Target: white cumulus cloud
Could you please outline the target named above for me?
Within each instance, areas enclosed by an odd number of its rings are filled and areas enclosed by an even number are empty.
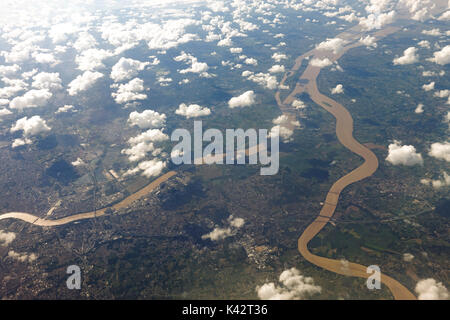
[[[313,58],[310,62],[310,63],[312,66],[322,68],[332,65],[332,61],[328,58],[321,59],[319,58]]]
[[[285,71],[285,67],[282,65],[273,65],[268,71],[271,73],[284,73]]]
[[[331,89],[331,93],[334,94],[340,94],[344,92],[343,86],[342,84],[338,84],[336,87]]]
[[[292,137],[295,128],[300,128],[300,124],[298,121],[289,119],[289,117],[285,115],[280,115],[280,116],[276,118],[272,121],[275,126],[271,128],[270,133],[269,131],[269,136],[274,136],[278,135],[283,141],[285,143],[292,141]]]
[[[76,95],[81,92],[88,90],[93,85],[97,82],[97,80],[103,77],[104,76],[103,74],[99,72],[86,71],[82,74],[77,76],[74,80],[69,83],[67,90],[70,96]]]
[[[66,113],[70,111],[75,112],[77,111],[75,109],[74,111],[74,106],[72,105],[65,105],[63,106],[58,108],[58,109],[55,113],[55,114]]]
[[[243,107],[247,107],[255,104],[255,98],[256,96],[254,92],[255,91],[249,90],[239,96],[231,98],[228,103],[228,104],[230,108]]]
[[[28,262],[30,263],[36,260],[37,258],[36,254],[32,253],[31,254],[25,253],[20,253],[13,251],[15,250],[10,250],[8,253],[7,257],[12,259],[17,260],[21,262]]]
[[[433,53],[433,58],[430,58],[429,60],[436,63],[441,65],[445,65],[450,63],[450,45],[447,45],[439,51]]]
[[[384,25],[392,23],[394,21],[396,14],[394,10],[392,10],[392,11],[384,13],[379,13],[375,14],[373,13],[368,15],[367,17],[361,18],[359,23],[364,29],[369,31],[375,29],[381,29]]]
[[[42,89],[36,90],[34,89],[27,92],[23,96],[15,97],[10,103],[10,109],[17,109],[22,110],[26,108],[32,108],[42,106],[46,104],[48,100],[52,97],[52,93],[46,89]]]
[[[214,228],[211,232],[202,236],[202,239],[209,239],[213,241],[219,241],[224,239],[230,236],[235,235],[238,229],[242,228],[246,221],[242,218],[235,217],[232,215],[230,215],[227,220],[228,227],[221,228],[219,227]]]
[[[149,109],[144,111],[140,113],[135,111],[130,113],[128,122],[132,125],[135,125],[142,129],[155,128],[162,128],[165,124],[166,118],[166,114],[161,114],[155,111]]]
[[[410,262],[414,259],[414,255],[413,255],[410,253],[404,253],[403,256],[403,260],[406,262]]]
[[[245,71],[241,74],[244,76],[247,76],[249,80],[254,82],[262,86],[271,90],[276,89],[278,86],[278,82],[276,76],[271,75],[268,73],[262,73],[262,72],[254,74],[253,72],[249,71]]]
[[[396,65],[404,65],[411,64],[415,63],[419,61],[419,57],[417,53],[417,48],[413,47],[409,47],[403,52],[403,56],[396,58],[393,60],[393,64]]]
[[[176,114],[184,116],[187,118],[191,118],[210,115],[211,114],[211,110],[207,107],[203,107],[197,104],[190,104],[189,106],[184,103],[183,103],[181,104],[180,104],[178,109],[175,112]]]
[[[135,78],[127,83],[118,85],[112,85],[112,87],[117,87],[117,92],[110,93],[115,100],[117,104],[122,104],[127,103],[132,101],[141,100],[147,99],[147,95],[141,92],[145,90],[143,79]]]
[[[263,300],[300,300],[315,294],[320,294],[322,290],[320,286],[314,284],[314,279],[310,277],[306,277],[300,274],[299,270],[295,268],[291,268],[282,272],[279,278],[279,285],[272,282],[263,284],[262,286],[257,287],[257,293],[259,298]]]
[[[23,139],[19,138],[14,140],[12,147],[14,148],[23,145],[32,143],[30,137],[37,135],[44,132],[50,131],[51,129],[41,117],[36,115],[29,118],[25,117],[20,119],[16,121],[15,125],[12,126],[10,130],[13,133],[19,131],[23,131]]]
[[[280,53],[274,53],[272,56],[272,60],[273,58],[276,62],[280,62],[280,61],[288,58],[287,55]]]
[[[405,166],[422,165],[423,161],[421,154],[416,152],[415,146],[409,145],[401,145],[399,141],[395,141],[387,147],[389,152],[386,160],[394,165],[407,165]]]
[[[161,129],[150,129],[136,136],[129,139],[128,143],[130,147],[121,151],[121,153],[127,155],[130,162],[138,161],[146,157],[146,156],[150,151],[155,155],[161,151],[161,150],[155,147],[155,143],[165,141],[169,139],[168,135],[164,133]],[[130,173],[134,173],[132,168]]]
[[[436,142],[431,145],[431,148],[429,152],[429,155],[438,159],[443,160],[450,162],[450,142],[446,142],[442,143]]]
[[[434,90],[435,86],[435,82],[430,82],[429,84],[425,84],[422,86],[423,90],[428,91],[426,92]]]
[[[256,59],[252,58],[246,58],[244,61],[244,63],[248,65],[252,65],[256,66],[258,63]]]
[[[32,87],[39,89],[57,90],[62,88],[61,81],[60,76],[59,78],[59,73],[52,73],[43,72],[36,74],[33,78]]]
[[[118,82],[130,79],[136,76],[140,71],[144,70],[146,66],[150,64],[149,62],[143,62],[129,58],[121,57],[119,61],[113,66],[110,76],[113,81]]]
[[[346,40],[339,38],[332,38],[322,42],[316,46],[316,49],[321,50],[328,51],[332,51],[336,54],[340,52],[348,42]]]
[[[437,282],[435,279],[430,278],[424,279],[419,281],[416,286],[415,290],[418,295],[419,300],[449,300],[449,294],[447,289],[441,282]]]
[[[16,238],[16,234],[13,232],[6,232],[2,230],[0,230],[0,244],[3,246],[7,246]]]
[[[359,41],[367,47],[371,47],[375,48],[377,47],[376,38],[372,36],[368,35],[366,37],[362,37]]]

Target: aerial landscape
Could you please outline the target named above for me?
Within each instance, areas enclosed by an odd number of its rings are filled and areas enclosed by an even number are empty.
[[[450,0],[103,0],[49,1],[1,0],[0,19],[0,298],[4,300],[47,299],[233,300],[450,300]]]

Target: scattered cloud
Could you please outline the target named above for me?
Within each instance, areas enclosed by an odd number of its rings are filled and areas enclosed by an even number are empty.
[[[314,284],[314,279],[311,277],[306,277],[300,274],[299,270],[295,268],[291,268],[282,272],[279,278],[280,285],[278,285],[272,282],[263,284],[256,289],[259,298],[263,300],[300,300],[315,294],[320,294],[322,290],[320,286]]]
[[[36,115],[29,118],[25,117],[20,119],[16,121],[16,124],[12,126],[11,131],[11,132],[22,131],[25,137],[29,137],[37,135],[43,132],[47,132],[51,129],[41,117]]]
[[[409,47],[403,52],[403,56],[396,58],[393,60],[393,64],[396,65],[404,65],[411,64],[415,63],[419,61],[419,57],[417,53],[417,48],[413,47]]]
[[[78,38],[73,45],[73,46],[76,50],[80,52],[89,49],[93,48],[98,44],[94,37],[89,33],[87,32],[81,32],[78,36]]]
[[[237,228],[241,228],[245,223],[245,220],[243,218],[233,217],[231,214],[228,219],[229,224],[233,227]]]
[[[434,96],[440,98],[448,98],[450,95],[450,90],[446,89],[447,90],[440,90],[434,93]]]
[[[320,43],[316,46],[316,49],[321,50],[327,51],[331,51],[335,54],[336,54],[342,51],[347,43],[349,42],[345,40],[340,38],[333,38],[331,39],[327,39],[327,40]]]
[[[80,166],[85,165],[85,163],[82,159],[78,157],[77,160],[76,160],[72,162],[71,161],[72,166]]]
[[[33,78],[32,87],[39,89],[57,90],[62,88],[61,81],[60,76],[59,78],[59,73],[52,73],[43,72],[36,74]]]
[[[372,36],[368,35],[366,37],[362,37],[359,41],[367,47],[371,47],[375,48],[377,47],[376,38]]]
[[[52,97],[52,93],[46,89],[42,89],[36,90],[34,89],[27,92],[22,96],[16,97],[11,101],[9,105],[11,109],[17,109],[22,110],[26,108],[33,108],[42,106],[46,104],[48,100]]]
[[[199,73],[204,76],[208,76],[207,71],[210,67],[206,63],[202,62],[198,62],[198,59],[190,54],[186,54],[183,50],[180,55],[174,58],[174,60],[180,62],[180,61],[184,61],[190,63],[191,65],[189,68],[178,71],[182,74],[189,73]]]
[[[76,110],[75,110],[73,105],[65,105],[63,106],[58,108],[58,109],[55,113],[55,114],[66,113],[70,111],[72,112],[76,112]]]
[[[147,95],[141,92],[145,91],[143,79],[135,78],[127,83],[118,85],[113,83],[112,88],[117,88],[117,92],[113,92],[111,95],[118,104],[124,104],[128,103],[132,101],[141,100],[147,99]]]
[[[396,14],[394,10],[392,10],[392,11],[384,13],[369,14],[367,17],[364,17],[360,19],[359,23],[365,30],[369,31],[375,29],[380,29],[385,25],[392,23],[394,21]]]
[[[385,160],[389,162],[394,165],[406,165],[404,166],[423,165],[423,160],[421,154],[416,152],[415,146],[409,145],[401,145],[399,141],[394,141],[394,143],[390,144],[388,147],[389,154]]]
[[[429,84],[425,84],[422,86],[423,90],[428,91],[426,92],[434,90],[435,86],[435,82],[430,82]]]
[[[5,108],[1,108],[3,109],[0,109],[0,119],[4,116],[11,115],[12,113],[11,111]]]
[[[75,61],[78,65],[78,69],[84,71],[93,71],[102,68],[106,68],[102,61],[107,58],[113,56],[113,53],[103,49],[91,48],[81,52],[80,54],[75,57]]]
[[[166,118],[166,114],[161,114],[155,111],[149,109],[140,113],[135,111],[130,113],[128,121],[131,125],[135,125],[142,129],[155,128],[162,128],[165,124]]]
[[[39,52],[33,52],[31,56],[32,56],[37,63],[44,64],[49,64],[50,66],[54,66],[61,62],[60,61],[56,59],[53,53]]]
[[[233,235],[233,232],[231,228],[230,227],[226,228],[222,228],[216,227],[214,230],[207,234],[202,236],[202,239],[209,239],[213,241],[219,241],[224,239],[228,237]]]
[[[16,74],[21,68],[19,65],[15,64],[13,65],[0,65],[0,77],[9,76]]]
[[[127,174],[135,174],[141,171],[144,176],[148,178],[153,176],[157,176],[160,175],[165,168],[167,164],[167,163],[161,160],[155,158],[155,159],[143,161],[139,163],[137,167],[128,171]]]
[[[430,49],[431,47],[430,42],[426,40],[421,40],[423,41],[418,42],[418,45],[423,48]]]
[[[436,142],[431,145],[431,148],[429,152],[429,155],[437,159],[444,160],[448,162],[450,162],[450,142],[443,142],[445,143]]]
[[[435,179],[423,178],[420,182],[425,185],[431,185],[433,188],[438,189],[445,186],[450,186],[450,176],[447,172],[443,172],[440,176],[439,179]]]
[[[233,43],[231,39],[232,38],[227,37],[221,40],[217,43],[217,46],[221,47],[225,47],[228,46],[228,47],[233,45]]]
[[[315,67],[324,68],[328,66],[332,65],[332,61],[328,58],[321,59],[319,58],[313,58],[310,62],[311,65]]]
[[[200,106],[201,105],[194,104],[190,104],[189,106],[184,103],[180,104],[178,109],[175,112],[176,114],[184,116],[187,118],[191,118],[210,115],[211,114],[211,110],[209,108]]]
[[[438,36],[442,35],[439,29],[438,28],[434,28],[434,29],[427,30],[423,30],[422,33],[423,34],[431,36]]]
[[[14,140],[11,146],[14,150],[14,148],[30,144],[32,144],[32,140],[28,138],[18,138]]]
[[[269,134],[269,136],[278,135],[283,141],[285,143],[292,141],[292,137],[295,128],[300,128],[300,124],[298,121],[289,119],[289,117],[285,115],[281,115],[272,121],[275,125],[271,130]]]
[[[144,70],[146,66],[150,64],[149,62],[143,62],[129,58],[121,57],[119,61],[112,67],[112,70],[110,75],[111,79],[115,82],[119,82],[130,79],[136,76],[140,71]]]
[[[74,80],[69,83],[67,91],[68,91],[69,95],[73,96],[79,94],[79,93],[87,90],[91,87],[96,83],[98,79],[102,78],[104,76],[103,74],[99,72],[86,71],[82,74],[77,76]]]
[[[251,71],[243,71],[242,75],[247,77],[247,79],[256,83],[268,89],[272,90],[277,88],[278,86],[278,82],[276,77],[267,73],[263,73],[261,72],[256,74]]]
[[[137,136],[131,138],[127,141],[131,148],[121,150],[121,153],[126,155],[129,157],[129,161],[132,162],[138,161],[146,157],[149,152],[152,152],[155,156],[162,150],[155,148],[155,143],[161,142],[165,141],[169,139],[168,135],[164,133],[161,129],[150,129],[142,133]],[[140,170],[145,170],[141,168]]]
[[[16,234],[13,232],[9,232],[1,230],[0,231],[0,245],[4,246],[8,246],[16,237]]]
[[[168,86],[173,80],[172,78],[166,77],[160,76],[162,77],[159,77],[157,81],[160,85],[161,86]]]
[[[242,228],[246,221],[242,218],[235,217],[232,215],[230,215],[227,220],[228,227],[222,228],[218,227],[214,228],[211,232],[202,236],[202,239],[209,239],[213,241],[219,241],[231,236],[235,235],[238,229]]]
[[[438,73],[433,71],[424,71],[422,72],[422,76],[427,77],[432,77],[443,76],[445,75],[445,71],[443,70]]]
[[[421,104],[418,104],[415,110],[415,113],[420,114],[424,112],[424,108],[423,110],[424,105],[420,103]]]
[[[440,65],[445,65],[450,63],[450,45],[447,45],[439,51],[433,53],[433,58],[430,58],[429,60]]]
[[[271,73],[284,73],[285,71],[285,67],[282,65],[273,65],[268,71]]]
[[[28,263],[34,262],[37,258],[37,256],[33,253],[30,254],[26,253],[20,253],[13,251],[15,250],[10,250],[7,257],[21,262],[30,262]]]
[[[256,94],[255,96],[254,91],[250,90],[251,91],[247,91],[239,96],[231,98],[228,103],[229,107],[232,108],[242,107],[246,107],[254,105],[256,101],[255,100]]]
[[[276,62],[280,62],[282,60],[288,59],[287,55],[279,53],[274,53],[272,56],[272,60],[273,58]]]
[[[438,18],[438,20],[443,21],[449,21],[450,19],[450,10],[449,10],[445,12]]]
[[[130,20],[124,23],[106,20],[100,27],[101,37],[117,48],[114,50],[119,53],[137,46],[141,41],[145,41],[149,49],[154,50],[165,50],[176,47],[180,44],[189,42],[198,39],[197,35],[185,32],[188,26],[197,25],[201,22],[193,19],[183,18],[173,19],[158,23],[148,22],[140,24],[135,20]]]
[[[413,255],[410,253],[404,253],[403,256],[403,260],[406,262],[410,262],[414,259],[414,255]]]
[[[4,86],[0,87],[0,98],[10,98],[16,95],[20,92],[24,91],[28,88],[28,84],[24,81],[20,79],[11,79],[4,77],[1,79],[4,84]]]
[[[246,58],[244,61],[244,63],[248,65],[252,65],[254,66],[258,65],[258,63],[256,59],[252,58]]]
[[[60,24],[56,24],[51,27],[48,33],[49,37],[51,38],[53,43],[57,44],[61,44],[66,42],[69,38],[69,36],[74,34],[79,31],[79,28],[75,25],[71,23],[58,23]]]
[[[306,104],[302,101],[298,99],[296,99],[292,102],[292,106],[296,108],[297,109],[304,109],[306,106]]]
[[[447,289],[441,282],[437,282],[434,278],[429,278],[427,279],[421,280],[416,284],[415,290],[418,295],[418,300],[449,300],[449,294]]]
[[[242,53],[243,49],[241,48],[236,47],[234,48],[230,48],[230,52],[233,53]]]
[[[342,84],[338,84],[336,87],[331,89],[331,93],[334,94],[342,94],[344,91],[343,86]]]

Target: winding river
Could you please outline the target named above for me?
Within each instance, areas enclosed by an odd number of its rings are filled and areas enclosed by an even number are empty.
[[[126,208],[135,201],[141,198],[149,193],[176,174],[176,171],[170,171],[159,177],[143,188],[108,208],[104,208],[89,212],[76,214],[58,219],[52,219],[50,220],[27,213],[17,212],[11,212],[0,215],[0,220],[13,218],[21,220],[37,226],[51,227],[58,226],[81,220],[94,218],[102,216],[106,214],[106,210],[109,208],[116,210]]]
[[[335,182],[330,189],[327,195],[323,206],[318,216],[304,231],[298,239],[298,251],[309,262],[324,269],[342,275],[367,278],[372,274],[367,272],[367,267],[362,265],[346,261],[327,258],[314,255],[308,248],[309,243],[325,226],[329,222],[335,211],[339,197],[344,188],[351,184],[371,176],[378,169],[378,160],[374,153],[356,140],[353,136],[353,120],[351,115],[345,107],[332,99],[324,95],[318,90],[316,80],[322,68],[309,63],[297,82],[293,91],[282,101],[280,90],[276,93],[275,97],[280,108],[286,116],[295,121],[295,112],[291,106],[295,96],[304,92],[308,93],[312,100],[334,116],[336,120],[336,135],[341,144],[351,151],[364,159],[364,163]],[[286,73],[281,82],[283,86],[287,79],[294,76],[307,58],[309,62],[313,59],[323,60],[328,59],[332,62],[336,61],[349,49],[362,45],[359,40],[365,33],[357,26],[337,36],[342,39],[346,40],[348,44],[338,52],[314,49],[297,58],[296,62],[292,69]],[[394,279],[381,272],[381,282],[388,287],[395,299],[408,300],[417,298],[407,288]],[[372,33],[377,40],[398,30],[394,26]]]

